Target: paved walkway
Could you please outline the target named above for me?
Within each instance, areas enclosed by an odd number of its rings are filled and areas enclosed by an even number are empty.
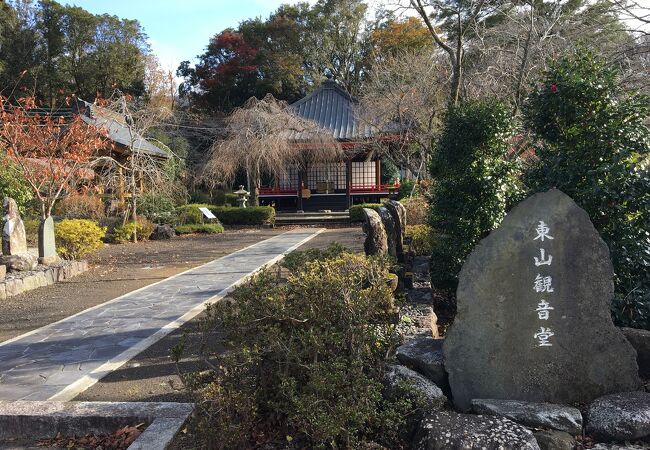
[[[322,229],[303,229],[288,232],[263,241],[201,266],[133,292],[8,341],[0,343],[0,400],[48,400],[68,401],[106,375],[202,311],[206,303],[219,299],[237,284],[262,267],[276,262],[289,252],[317,235]]]

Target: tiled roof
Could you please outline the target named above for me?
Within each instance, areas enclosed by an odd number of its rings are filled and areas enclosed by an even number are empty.
[[[353,97],[332,80],[326,80],[321,86],[308,96],[290,105],[300,117],[316,122],[322,128],[331,130],[335,139],[342,140],[369,139],[375,135],[375,130],[368,124],[364,123],[356,117],[356,109],[359,101]],[[298,141],[301,136],[297,136]]]

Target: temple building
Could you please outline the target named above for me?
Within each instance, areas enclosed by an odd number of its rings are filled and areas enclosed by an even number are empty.
[[[401,138],[399,134],[382,132],[357,118],[358,100],[350,95],[333,80],[329,77],[313,93],[290,106],[298,116],[315,122],[322,128],[331,133],[345,151],[346,159],[338,162],[314,163],[302,170],[288,167],[287,174],[278,180],[272,180],[259,191],[260,204],[274,206],[277,210],[296,211],[317,211],[321,210],[344,211],[354,204],[374,202],[378,203],[381,199],[396,194],[399,188],[398,184],[382,184],[382,166],[380,157],[375,156],[378,152],[371,151],[379,144],[386,145]],[[302,150],[309,150],[310,142],[297,139],[291,144]]]

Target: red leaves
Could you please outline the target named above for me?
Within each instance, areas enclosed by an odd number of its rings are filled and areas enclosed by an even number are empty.
[[[550,89],[550,90],[552,93],[556,93],[558,92],[558,88],[556,84],[551,84]]]
[[[144,427],[143,423],[133,426],[125,426],[108,435],[95,435],[89,434],[83,437],[68,436],[64,436],[59,432],[56,437],[49,439],[42,439],[37,442],[38,447],[57,448],[66,448],[106,450],[110,449],[115,450],[123,450],[128,448],[140,435]]]

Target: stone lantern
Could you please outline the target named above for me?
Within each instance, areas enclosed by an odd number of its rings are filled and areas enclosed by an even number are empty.
[[[243,185],[240,185],[238,190],[233,193],[237,195],[238,195],[237,201],[238,205],[238,207],[242,208],[246,208],[246,204],[248,196],[249,196],[249,192],[245,190]]]

